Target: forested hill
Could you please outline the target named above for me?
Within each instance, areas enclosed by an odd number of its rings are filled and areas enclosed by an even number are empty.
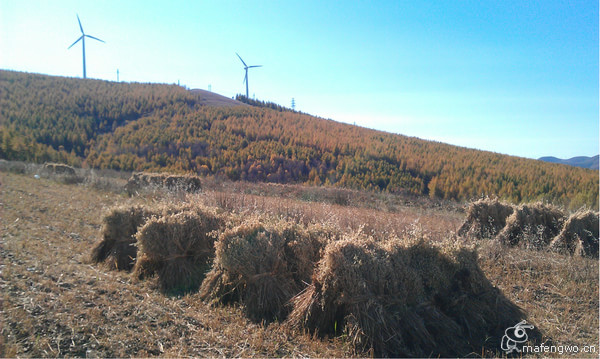
[[[228,99],[223,103],[208,101],[206,92],[192,91],[173,85],[116,83],[96,80],[84,80],[4,71],[0,71],[0,158],[39,162],[58,161],[80,166],[133,170],[188,172],[223,175],[233,180],[308,183],[428,195],[434,197],[463,200],[483,195],[494,195],[515,202],[543,199],[575,207],[583,204],[598,207],[598,172],[475,150],[357,127],[278,108],[237,105]]]

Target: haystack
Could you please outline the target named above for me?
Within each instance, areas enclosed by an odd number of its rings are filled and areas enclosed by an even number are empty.
[[[477,238],[492,238],[497,235],[500,230],[505,226],[506,220],[513,212],[513,206],[505,202],[501,202],[496,198],[484,198],[470,203],[467,210],[467,216],[463,224],[458,231],[459,236],[471,235]]]
[[[166,175],[159,174],[153,173],[141,172],[137,172],[132,174],[125,186],[125,190],[131,195],[132,195],[144,189],[148,188],[152,186],[157,187],[162,187],[162,184]]]
[[[164,184],[166,188],[172,191],[176,191],[197,192],[201,190],[201,182],[199,177],[191,175],[171,175],[166,177]]]
[[[191,175],[172,175],[161,173],[136,172],[132,174],[125,186],[126,191],[131,195],[135,194],[144,189],[160,188],[167,189],[171,191],[177,191],[196,192],[201,190],[201,181],[199,177]]]
[[[565,215],[562,210],[557,207],[539,202],[531,204],[523,204],[516,207],[513,213],[507,218],[505,227],[500,232],[497,236],[497,240],[505,244],[514,245],[521,243],[531,247],[540,248],[546,247],[553,238],[560,232],[565,220]]]
[[[395,357],[444,357],[465,356],[485,350],[490,356],[499,348],[504,330],[524,318],[521,310],[504,297],[486,278],[477,264],[477,254],[471,249],[462,249],[452,243],[434,245],[411,239],[393,239],[381,242],[357,234],[342,240],[328,244],[313,276],[313,282],[305,291],[291,300],[294,307],[286,322],[293,328],[307,329],[319,336],[346,334],[359,355],[369,352],[376,357],[388,356]]]
[[[248,317],[255,322],[283,319],[289,310],[285,303],[308,285],[314,266],[324,245],[334,234],[323,227],[312,226],[308,229],[286,221],[262,221],[254,217],[237,227],[223,233],[215,244],[216,254],[212,269],[207,275],[200,289],[201,298],[212,303],[226,303],[234,301],[241,302]]]
[[[577,255],[598,258],[599,246],[599,213],[589,210],[580,210],[570,216],[564,225],[560,233],[554,238],[550,244],[550,248],[559,251]]]
[[[65,164],[55,163],[45,163],[42,170],[44,174],[53,175],[60,175],[75,176],[76,172],[74,168]]]
[[[151,218],[139,231],[136,236],[138,243],[138,260],[135,265],[134,274],[141,279],[157,273],[160,288],[163,292],[178,293],[196,290],[199,286],[210,266],[210,261],[214,254],[214,245],[215,231],[221,229],[224,224],[223,218],[210,209],[198,207],[193,209],[171,214],[166,214],[160,218],[156,217]]]
[[[96,263],[105,262],[109,269],[124,270],[130,271],[133,266],[137,252],[135,235],[139,227],[151,216],[156,212],[140,206],[134,206],[130,207],[118,207],[111,210],[108,215],[103,218],[103,239],[96,244],[92,251],[91,258],[92,262]]]

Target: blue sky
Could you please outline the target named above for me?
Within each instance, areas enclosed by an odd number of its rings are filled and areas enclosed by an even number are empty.
[[[563,158],[599,154],[598,1],[415,1],[135,1],[52,1],[0,0],[0,68],[64,76],[81,77],[82,73],[81,45],[66,49],[80,36],[76,13],[80,16],[85,32],[107,42],[86,41],[87,77],[115,81],[118,68],[121,81],[180,83],[190,88],[209,89],[229,97],[245,92],[243,69],[236,52],[250,65],[264,65],[249,72],[250,96],[288,106],[294,97],[297,110],[347,123],[474,148],[531,158],[549,155]]]

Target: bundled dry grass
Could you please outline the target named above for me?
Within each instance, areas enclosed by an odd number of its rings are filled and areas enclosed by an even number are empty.
[[[212,303],[225,303],[236,301],[242,302],[247,316],[255,322],[283,319],[287,314],[286,302],[308,285],[314,264],[318,260],[320,251],[335,234],[323,226],[312,225],[307,228],[283,220],[266,222],[253,218],[236,227],[223,233],[215,245],[216,253],[212,269],[207,275],[200,290],[201,298]]]
[[[78,174],[77,170],[70,166],[64,164],[56,163],[46,163],[39,169],[38,173],[40,176],[53,179],[53,180],[67,184],[73,184],[80,183],[84,181],[84,177]]]
[[[149,217],[157,212],[141,206],[133,206],[131,207],[117,207],[112,209],[103,219],[103,238],[92,248],[91,261],[95,263],[105,262],[109,269],[124,270],[130,271],[135,261],[137,252],[135,235],[139,227],[144,224]]]
[[[512,205],[504,202],[500,202],[497,198],[484,198],[470,203],[467,209],[467,216],[463,224],[458,231],[458,234],[462,236],[468,235],[472,235],[478,238],[494,238],[506,224],[506,219],[513,213],[514,209]]]
[[[42,170],[43,172],[48,174],[63,175],[68,175],[75,176],[76,172],[74,168],[70,166],[64,164],[56,163],[45,163]]]
[[[138,242],[138,260],[135,265],[134,274],[141,279],[157,273],[160,287],[163,292],[178,293],[196,290],[204,278],[204,276],[210,265],[210,260],[214,254],[214,239],[216,235],[214,232],[222,228],[224,224],[223,218],[214,211],[198,206],[190,210],[180,211],[174,211],[159,218],[153,217],[142,227],[136,235]]]
[[[522,245],[538,248],[546,247],[553,238],[560,232],[565,219],[565,215],[562,210],[557,207],[540,202],[535,203],[518,205],[510,216],[506,219],[506,225],[496,237],[503,244],[515,245],[521,242]]]
[[[504,329],[520,321],[524,316],[520,309],[489,283],[477,263],[477,256],[474,250],[462,248],[454,243],[448,243],[433,245],[417,239],[395,239],[379,242],[360,234],[327,245],[313,277],[313,283],[302,293],[291,300],[294,306],[287,323],[293,328],[306,328],[321,335],[329,334],[336,335],[344,333],[350,338],[358,354],[368,352],[372,355],[397,357],[462,356],[486,353],[493,356],[500,344]]]
[[[170,175],[165,178],[164,185],[168,190],[181,190],[189,192],[196,192],[201,190],[201,182],[199,177],[190,175]]]
[[[145,224],[147,220],[154,216],[159,216],[182,212],[196,207],[190,204],[172,205],[160,204],[149,206],[118,206],[111,209],[107,215],[103,218],[102,235],[102,239],[96,243],[92,250],[91,259],[92,263],[99,263],[104,262],[109,269],[130,271],[135,264],[138,251],[136,245],[137,240],[135,236],[141,226]]]
[[[173,175],[162,173],[154,173],[138,172],[132,174],[125,186],[126,191],[131,195],[132,195],[146,188],[162,188],[175,191],[197,192],[201,190],[201,181],[199,177],[191,175]]]
[[[589,210],[580,210],[569,217],[560,233],[554,238],[550,244],[550,248],[562,252],[584,256],[598,258],[599,244],[599,213]]]

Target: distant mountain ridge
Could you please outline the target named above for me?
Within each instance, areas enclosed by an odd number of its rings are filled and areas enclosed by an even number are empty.
[[[562,159],[551,156],[548,156],[539,158],[540,161],[570,165],[571,166],[580,167],[584,168],[597,170],[599,169],[600,155],[597,155],[592,157],[584,156],[579,156],[568,159]]]

